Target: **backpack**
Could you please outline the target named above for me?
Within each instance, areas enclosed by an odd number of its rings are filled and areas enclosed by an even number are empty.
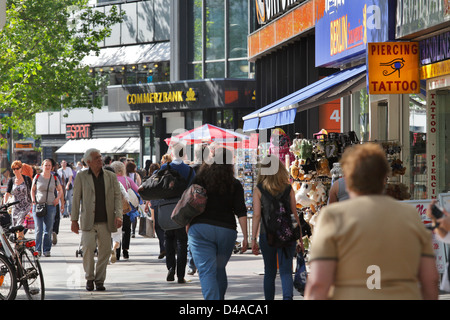
[[[291,216],[292,212],[290,205],[290,192],[292,187],[288,186],[283,193],[275,197],[263,188],[259,183],[257,186],[261,192],[262,196],[266,198],[267,201],[261,201],[262,207],[262,211],[261,218],[265,226],[267,239],[269,246],[279,248],[283,248],[291,246],[293,242],[300,238],[300,227],[298,226],[294,227]],[[269,207],[264,205],[264,203],[270,203]]]
[[[180,197],[187,188],[191,179],[193,169],[190,167],[190,172],[187,180],[176,170],[170,167],[170,164],[168,163],[166,168],[160,170],[155,173],[144,182],[140,186],[138,191],[141,196],[143,200],[147,200],[168,199]]]

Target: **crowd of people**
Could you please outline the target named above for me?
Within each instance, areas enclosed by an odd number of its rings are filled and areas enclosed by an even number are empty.
[[[32,211],[36,230],[36,250],[45,257],[50,255],[53,234],[58,234],[58,217],[71,217],[71,230],[76,233],[82,232],[83,266],[86,273],[86,290],[105,290],[106,266],[122,258],[129,259],[130,239],[134,235],[140,210],[151,214],[160,249],[159,259],[166,258],[167,280],[185,283],[186,267],[190,275],[198,271],[203,297],[207,299],[224,299],[227,288],[226,266],[232,254],[237,236],[237,223],[243,233],[242,252],[247,251],[247,212],[242,184],[234,177],[233,154],[228,148],[196,145],[194,162],[190,163],[185,160],[185,145],[174,143],[170,153],[163,156],[160,163],[146,163],[143,173],[139,173],[132,159],[111,160],[96,149],[87,149],[80,167],[73,168],[66,161],[62,161],[59,169],[52,159],[44,160],[40,169],[28,174],[26,165],[14,160],[11,167],[15,174],[8,182],[5,202],[13,197],[21,203],[13,208],[13,224],[25,224],[27,215]],[[375,144],[364,144],[349,148],[344,154],[341,161],[344,177],[339,187],[346,190],[344,198],[338,196],[320,211],[310,252],[310,269],[305,294],[305,299],[437,299],[439,277],[437,271],[430,233],[421,222],[413,207],[395,200],[384,194],[386,179],[389,173],[389,167],[383,150]],[[263,256],[265,272],[263,282],[265,298],[269,300],[275,297],[275,278],[279,269],[284,299],[293,299],[292,261],[298,252],[304,251],[301,237],[284,248],[273,247],[268,243],[267,226],[271,197],[285,197],[297,226],[301,225],[297,214],[295,196],[289,181],[289,174],[283,163],[269,155],[263,163],[279,162],[275,172],[260,171],[254,194],[252,230],[252,252]],[[163,199],[144,201],[139,197],[139,188],[149,176],[170,166],[190,183],[206,188],[208,199],[204,213],[193,219],[187,227],[167,227],[161,220],[171,212],[179,199]],[[437,235],[444,241],[450,242],[450,214],[444,211],[444,217],[438,221]],[[381,279],[371,287],[368,282],[370,268],[381,271]],[[47,214],[41,218],[36,212],[36,204],[47,203]],[[137,197],[139,204],[132,202],[133,194]],[[94,251],[99,257],[94,262]]]

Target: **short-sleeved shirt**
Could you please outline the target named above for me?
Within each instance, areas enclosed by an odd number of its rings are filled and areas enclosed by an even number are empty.
[[[41,174],[37,176],[36,175],[37,179],[35,183],[36,187],[36,202],[42,204],[46,202],[49,205],[53,205],[53,201],[55,200],[56,196],[56,188],[59,184],[59,181],[53,173],[49,179],[43,178],[45,177]],[[47,196],[47,189],[48,191],[48,199]]]
[[[312,239],[311,256],[311,261],[322,259],[331,259],[337,261],[333,294],[330,298],[337,299],[421,299],[418,281],[418,272],[421,258],[425,256],[434,257],[434,252],[432,246],[432,236],[422,223],[419,215],[414,207],[408,204],[402,203],[388,196],[380,195],[371,195],[331,204],[320,211]],[[369,289],[367,283],[371,281],[369,277],[374,274],[375,270],[379,270],[381,289]]]

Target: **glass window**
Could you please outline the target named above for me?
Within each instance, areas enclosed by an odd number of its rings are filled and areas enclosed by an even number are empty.
[[[410,151],[410,157],[411,161],[410,170],[410,187],[411,199],[427,199],[427,190],[426,149],[426,102],[417,95],[410,95],[409,113]]]
[[[370,128],[369,117],[369,96],[367,95],[366,88],[354,93],[352,96],[352,129],[357,135],[360,141],[368,141],[370,133],[369,128]]]
[[[187,111],[186,114],[185,118],[186,124],[186,130],[190,130],[198,127],[202,125],[203,123],[203,112],[202,110],[199,110],[195,111]]]
[[[225,10],[224,0],[205,0],[206,31],[205,39],[206,51],[206,60],[212,60],[223,59],[225,58],[225,54],[224,50],[225,46],[225,25],[224,21],[225,17]]]
[[[233,1],[229,1],[229,13],[228,36],[228,48],[229,52],[228,54],[230,58],[236,58],[247,57],[247,44],[248,24],[242,21],[248,21],[248,5],[247,1],[243,0],[235,0]]]
[[[191,64],[187,67],[189,67],[189,79],[202,79],[203,77],[203,75],[202,70],[203,70],[201,62],[197,64]]]
[[[190,5],[192,9],[191,14],[189,21],[189,34],[192,39],[188,43],[193,44],[189,46],[189,61],[202,61],[202,46],[203,48],[202,41],[203,34],[202,15],[202,0],[190,0]]]
[[[215,62],[213,63],[206,63],[205,66],[205,77],[208,78],[224,78],[225,76],[225,63],[223,62]]]
[[[229,61],[229,65],[228,76],[230,78],[248,78],[248,73],[249,69],[247,60],[240,60],[238,61]]]

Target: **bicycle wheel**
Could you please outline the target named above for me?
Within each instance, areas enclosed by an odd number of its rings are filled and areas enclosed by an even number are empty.
[[[0,253],[0,300],[15,300],[17,293],[17,281],[16,272],[14,266],[10,262],[7,257]]]
[[[23,250],[20,255],[20,258],[22,266],[20,277],[20,281],[23,283],[24,289],[29,300],[44,300],[45,294],[44,280],[41,267],[39,261],[35,256],[31,255],[25,250]]]

